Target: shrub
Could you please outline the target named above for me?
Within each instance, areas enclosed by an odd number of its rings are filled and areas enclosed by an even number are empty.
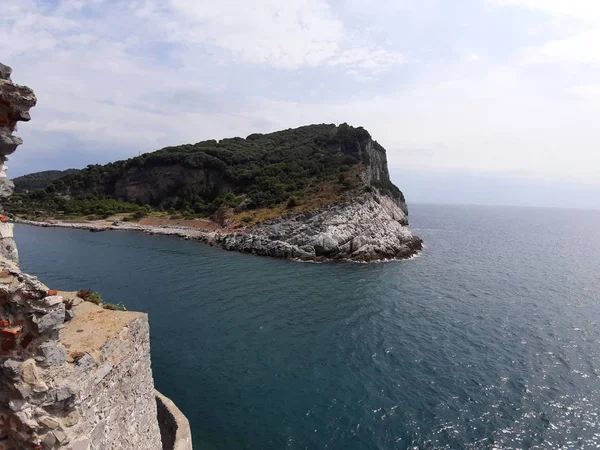
[[[121,303],[117,304],[113,303],[103,303],[102,306],[104,309],[118,311],[127,311],[126,307],[122,304]]]
[[[86,301],[102,307],[103,308],[109,310],[122,311],[126,311],[126,308],[123,304],[109,303],[104,302],[101,296],[98,292],[87,289],[77,291],[77,296]]]
[[[85,301],[86,301],[99,305],[103,302],[101,295],[97,292],[86,289],[77,292],[77,296],[81,298]]]
[[[139,210],[134,213],[133,212],[132,218],[137,221],[147,216],[148,214],[148,212],[144,209],[140,209],[142,210]]]

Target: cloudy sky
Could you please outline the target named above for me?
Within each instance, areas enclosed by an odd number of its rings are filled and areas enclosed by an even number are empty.
[[[277,130],[313,123],[347,123],[364,126],[387,150],[394,181],[406,192],[409,201],[525,204],[600,208],[600,29],[600,1],[591,0],[254,0],[2,0],[0,60],[14,68],[13,81],[33,87],[39,100],[31,122],[21,125],[18,133],[26,142],[9,162],[11,176],[38,170],[78,167],[128,157],[170,145]]]

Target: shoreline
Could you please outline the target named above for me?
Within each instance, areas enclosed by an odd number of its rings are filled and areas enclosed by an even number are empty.
[[[240,253],[248,253],[257,256],[268,256],[280,259],[286,259],[301,262],[319,263],[341,261],[365,264],[370,263],[380,263],[409,260],[416,258],[422,253],[422,248],[414,250],[409,254],[393,258],[388,257],[368,260],[361,260],[349,258],[303,257],[284,257],[252,251],[246,248],[224,245],[227,237],[246,234],[239,231],[222,233],[218,231],[208,231],[193,227],[166,225],[142,225],[135,223],[120,222],[116,225],[109,225],[104,222],[97,223],[93,221],[83,222],[69,222],[57,220],[39,221],[34,221],[18,218],[11,218],[12,223],[48,228],[65,228],[95,232],[114,231],[135,231],[150,235],[161,235],[178,237],[185,240],[195,240],[207,245],[229,251],[236,251]]]
[[[70,222],[57,220],[41,221],[34,221],[17,218],[11,218],[12,223],[28,225],[40,227],[64,228],[93,231],[97,232],[104,231],[113,231],[117,230],[128,231],[137,231],[152,235],[163,235],[176,236],[185,239],[197,239],[199,240],[206,239],[218,233],[214,231],[204,231],[200,229],[192,227],[165,225],[143,225],[135,223],[131,223],[121,222],[117,225],[108,225],[104,223],[97,223],[93,221],[81,222]]]

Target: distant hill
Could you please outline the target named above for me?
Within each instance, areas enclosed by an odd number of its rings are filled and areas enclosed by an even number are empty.
[[[51,170],[38,172],[29,174],[12,179],[15,185],[15,193],[21,193],[38,189],[44,189],[54,182],[56,180],[64,176],[77,173],[81,170],[78,169],[68,169],[63,171],[57,170]]]
[[[338,126],[331,124],[312,125],[265,134],[251,134],[246,139],[238,137],[168,147],[129,159],[102,165],[92,165],[66,175],[59,172],[41,172],[16,179],[20,189],[29,189],[29,193],[13,196],[6,210],[18,214],[54,215],[57,211],[72,215],[109,215],[116,212],[130,212],[137,206],[162,211],[176,211],[187,216],[210,216],[221,206],[234,208],[238,211],[287,207],[291,210],[301,205],[304,210],[342,201],[348,194],[374,188],[391,197],[400,205],[404,203],[403,194],[389,179],[385,149],[374,140],[364,128],[350,126],[344,123]]]
[[[422,249],[422,241],[408,229],[408,213],[403,193],[390,181],[385,149],[362,127],[353,127],[344,123],[338,126],[331,124],[312,125],[265,134],[260,134],[168,147],[132,158],[103,165],[93,165],[54,180],[44,188],[13,195],[3,206],[8,214],[32,221],[110,219],[110,228],[123,226],[123,222],[138,221],[149,215],[151,220],[211,218],[213,227],[194,235],[200,240],[221,248],[260,255],[315,261],[346,259],[363,262],[411,257]],[[195,223],[206,225],[206,219]]]

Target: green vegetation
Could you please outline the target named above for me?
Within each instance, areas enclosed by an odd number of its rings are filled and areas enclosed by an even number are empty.
[[[108,303],[103,301],[100,293],[86,289],[77,292],[77,296],[85,301],[90,302],[96,305],[100,306],[105,309],[119,311],[127,311],[126,307],[122,304]]]
[[[33,219],[45,217],[68,218],[74,217],[105,218],[114,214],[129,213],[127,220],[138,220],[154,210],[167,212],[173,217],[185,219],[210,216],[222,205],[241,211],[255,211],[278,207],[286,209],[306,208],[341,199],[341,194],[361,187],[358,167],[369,162],[369,155],[362,150],[371,135],[361,127],[356,128],[346,125],[313,125],[266,134],[253,134],[247,137],[208,141],[165,148],[124,161],[119,161],[104,165],[91,165],[84,169],[59,178],[44,188],[12,196],[5,209],[10,213]],[[381,189],[398,190],[390,182]],[[245,215],[244,222],[256,221],[256,217]],[[385,151],[379,144],[374,143],[376,150]],[[128,184],[134,184],[136,189],[127,190]]]
[[[13,179],[15,187],[15,193],[19,193],[27,191],[32,191],[38,189],[44,189],[49,186],[52,182],[65,176],[79,171],[79,169],[68,169],[63,171],[57,170],[52,170],[39,172],[18,177]]]
[[[115,214],[126,213],[145,214],[150,209],[136,204],[117,200],[106,195],[81,194],[74,198],[48,193],[47,190],[37,190],[24,194],[13,194],[8,203],[6,209],[10,213],[34,220],[40,217],[59,216],[64,219],[85,217],[91,220],[98,219],[103,219]]]

